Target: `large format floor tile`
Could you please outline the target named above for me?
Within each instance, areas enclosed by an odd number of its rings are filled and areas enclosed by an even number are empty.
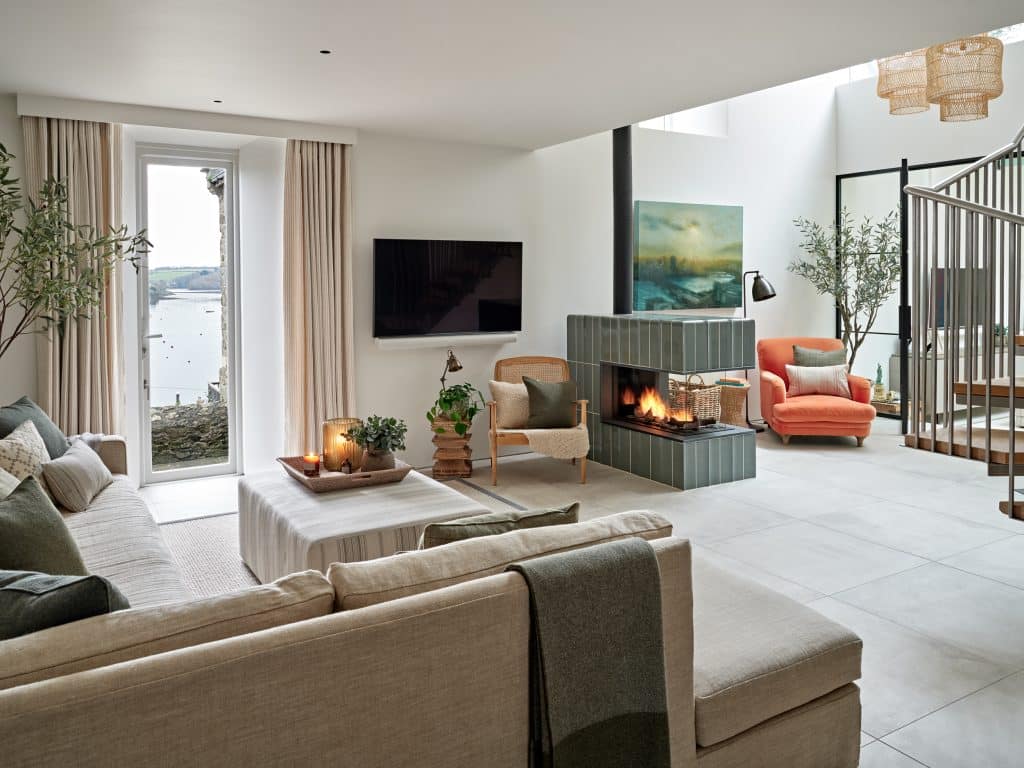
[[[885,501],[879,501],[868,505],[850,509],[826,512],[807,518],[810,522],[928,559],[937,559],[1013,536],[1007,531],[954,516],[940,514],[904,504]]]
[[[774,511],[753,506],[737,500],[722,496],[715,498],[707,496],[691,498],[685,495],[683,499],[669,501],[662,499],[651,502],[647,507],[664,516],[672,522],[674,535],[700,542],[709,542],[792,522],[792,518]]]
[[[836,599],[953,645],[994,662],[1024,668],[1024,591],[937,563],[930,564],[877,580],[835,595]]]
[[[921,768],[922,764],[882,742],[876,741],[861,747],[859,768]]]
[[[958,701],[885,738],[884,741],[932,768],[1016,768],[1024,763],[1024,730],[1021,726],[1022,703],[1024,699],[1024,673],[1018,673]]]
[[[816,525],[799,521],[711,543],[712,549],[823,594],[830,594],[886,576],[919,566],[927,562],[923,559]]]
[[[779,593],[806,604],[824,597],[821,593],[769,573],[754,566],[742,562],[699,544],[694,547],[694,558],[701,558],[721,568],[761,584]]]
[[[953,567],[1024,589],[1024,536],[1018,535],[947,558],[943,562]]]
[[[862,729],[874,737],[881,737],[1001,678],[1016,670],[1012,666],[996,664],[940,640],[935,639],[831,598],[823,598],[808,605],[854,631],[863,641],[861,692],[862,707]]]
[[[238,482],[241,476],[230,475],[196,479],[156,483],[140,488],[140,494],[158,523],[165,523],[232,513],[238,511]]]

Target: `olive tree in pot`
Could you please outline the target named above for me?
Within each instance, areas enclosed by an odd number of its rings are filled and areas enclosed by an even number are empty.
[[[407,426],[404,421],[393,418],[371,415],[362,423],[350,429],[349,436],[364,449],[361,471],[375,471],[395,468],[394,450],[405,450],[405,438],[407,431]]]
[[[436,446],[433,470],[435,477],[467,477],[472,475],[472,452],[469,446],[471,421],[484,407],[483,394],[469,383],[442,387],[434,404],[425,415],[434,433],[433,442]]]
[[[45,181],[33,200],[24,203],[19,181],[11,176],[11,154],[0,144],[0,359],[20,336],[57,324],[62,333],[68,320],[89,317],[102,306],[104,290],[111,269],[124,260],[136,267],[150,245],[143,232],[130,236],[126,227],[99,233],[91,226],[77,225],[70,219],[67,184],[51,177]]]
[[[807,255],[798,257],[788,266],[790,271],[807,279],[820,294],[832,297],[842,322],[842,337],[851,370],[859,350],[876,320],[880,309],[896,291],[900,277],[900,247],[899,218],[896,211],[892,211],[876,223],[866,216],[858,225],[854,223],[852,215],[844,208],[838,223],[834,222],[827,227],[803,218],[793,221],[803,237],[800,247]]]

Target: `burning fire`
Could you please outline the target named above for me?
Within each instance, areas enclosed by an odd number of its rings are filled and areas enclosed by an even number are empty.
[[[633,412],[634,416],[638,418],[660,422],[672,421],[681,423],[692,422],[694,418],[692,411],[684,408],[669,408],[657,390],[646,385],[642,390],[639,397],[628,387],[622,392],[622,405],[634,405]]]

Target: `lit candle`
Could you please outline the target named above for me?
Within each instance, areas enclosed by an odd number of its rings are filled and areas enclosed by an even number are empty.
[[[317,454],[308,454],[303,457],[305,475],[313,477],[319,475],[320,465],[320,456]]]

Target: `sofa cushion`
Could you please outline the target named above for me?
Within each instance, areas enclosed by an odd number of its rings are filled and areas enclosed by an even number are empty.
[[[57,503],[64,508],[73,512],[83,512],[99,492],[113,481],[113,477],[98,454],[83,439],[77,439],[62,456],[43,464],[43,475],[49,491]]]
[[[52,575],[44,573],[0,570],[0,640],[7,640],[101,614],[127,609],[129,605],[121,593],[108,581],[99,576],[81,575]],[[0,652],[0,659],[10,658],[4,644],[4,652]]]
[[[76,543],[62,517],[33,476],[24,479],[13,492],[0,502],[0,569],[8,571],[26,571],[62,575],[88,575],[88,571]]]
[[[47,449],[48,458],[52,459],[61,456],[69,446],[67,438],[64,434],[42,409],[28,397],[22,397],[18,401],[0,409],[0,438],[4,438],[26,421],[31,421],[35,426]]]
[[[5,498],[16,489],[19,484],[19,480],[9,472],[1,468],[0,469],[0,500]]]
[[[43,485],[42,472],[43,464],[50,459],[45,445],[32,421],[26,421],[0,440],[0,466],[20,481],[29,476],[35,476]]]
[[[875,418],[875,410],[871,405],[842,397],[816,394],[787,398],[785,402],[776,404],[771,411],[773,420],[785,423],[835,423],[844,424],[870,422]]]
[[[329,614],[333,611],[334,592],[329,582],[319,572],[308,571],[284,577],[275,582],[208,598],[147,608],[137,608],[74,622],[3,643],[0,648],[0,690],[16,686],[270,628]]]
[[[428,524],[424,530],[420,544],[420,549],[426,549],[472,538],[501,534],[516,530],[522,530],[553,525],[573,524],[578,522],[579,502],[574,502],[564,507],[522,511],[512,510],[488,513],[444,522]]]
[[[743,732],[775,716],[805,704],[859,679],[862,642],[855,634],[817,612],[767,588],[715,566],[698,554],[694,559],[694,680],[696,739],[699,746],[708,747]]]
[[[358,608],[437,589],[501,572],[513,562],[631,536],[654,539],[671,535],[672,524],[655,513],[631,511],[610,515],[582,523],[518,531],[452,543],[446,546],[404,553],[369,561],[331,564],[327,574],[336,592],[336,605],[339,610]]]
[[[64,519],[77,544],[88,571],[108,578],[124,593],[133,607],[142,607],[190,599],[192,595],[185,583],[179,566],[165,544],[159,528],[142,499],[126,478],[117,476],[114,481],[98,494],[85,512],[67,514]]]

